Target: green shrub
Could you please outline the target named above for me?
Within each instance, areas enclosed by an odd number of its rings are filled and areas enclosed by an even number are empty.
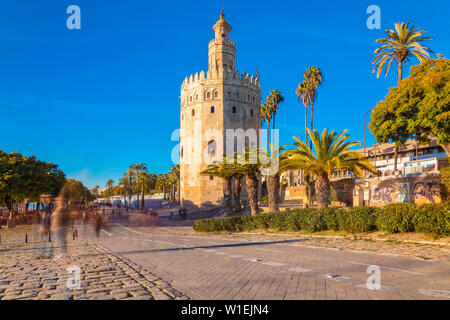
[[[344,231],[353,233],[364,232],[368,232],[375,229],[375,223],[376,217],[375,212],[375,208],[371,207],[353,207],[351,208],[346,208],[341,210],[337,216],[337,224],[339,225],[339,229]]]
[[[251,216],[224,218],[218,218],[195,220],[193,227],[196,232],[216,232],[227,231],[231,232],[250,231],[260,229],[271,229],[279,231],[295,231],[304,230],[308,232],[315,232],[325,230],[345,231],[353,233],[377,230],[393,233],[415,231],[443,236],[450,235],[450,201],[440,204],[430,204],[418,206],[410,203],[392,204],[381,207],[371,207],[329,208],[315,209],[311,208],[303,209],[297,209],[289,211]]]
[[[400,204],[390,204],[383,207],[377,208],[377,218],[376,223],[378,230],[387,232],[391,233],[406,232],[411,232],[415,230],[414,226],[415,216],[417,213],[417,206],[411,203],[402,203]]]
[[[445,236],[450,235],[450,202],[447,202],[443,204],[425,204],[417,207],[417,213],[414,218],[414,224],[416,232],[428,233],[433,234],[437,236]]]

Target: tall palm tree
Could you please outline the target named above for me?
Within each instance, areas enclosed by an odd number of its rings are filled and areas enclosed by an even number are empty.
[[[231,194],[233,173],[232,170],[230,170],[233,165],[231,164],[227,164],[225,160],[221,163],[215,163],[210,165],[204,170],[199,175],[206,176],[213,176],[221,178],[223,183],[223,194],[227,211],[229,215],[233,210]]]
[[[111,192],[112,188],[114,185],[114,180],[111,179],[107,181],[106,185],[108,197],[108,202],[110,203]]]
[[[270,134],[270,123],[272,116],[272,114],[270,108],[267,104],[268,103],[262,103],[260,107],[261,111],[261,115],[262,119],[263,120],[267,122],[267,148],[269,148]]]
[[[256,215],[259,213],[258,198],[258,190],[259,176],[260,172],[264,165],[260,162],[260,150],[257,148],[253,148],[246,152],[237,153],[236,156],[237,164],[231,167],[234,174],[241,174],[245,176],[246,187],[249,199],[251,211],[251,215]]]
[[[243,174],[238,171],[237,172],[233,172],[233,178],[234,176],[233,184],[233,188],[234,202],[233,206],[234,212],[240,212],[241,210],[241,205],[240,198],[242,186],[242,180],[244,176]]]
[[[173,201],[175,202],[179,202],[180,200],[180,166],[181,165],[177,164],[173,166],[172,166],[169,172],[169,176],[171,181],[173,193]],[[175,196],[176,193],[176,198]]]
[[[314,103],[317,97],[317,90],[323,81],[323,76],[319,68],[313,66],[309,68],[308,68],[304,75],[304,77],[307,89],[307,93],[309,97],[311,104],[311,122],[310,129],[313,130]],[[312,149],[312,142],[310,142],[310,149]]]
[[[403,73],[403,63],[409,59],[413,55],[418,58],[420,62],[429,57],[429,53],[433,52],[431,49],[421,44],[420,42],[433,39],[430,37],[422,37],[422,35],[428,31],[424,30],[420,30],[415,26],[409,27],[409,23],[395,23],[395,30],[386,30],[387,36],[386,38],[377,39],[376,42],[383,45],[381,47],[376,49],[374,53],[377,54],[371,63],[374,64],[373,72],[377,71],[377,78],[378,78],[387,62],[385,76],[387,76],[394,58],[398,64],[397,72],[398,74],[398,82],[402,81]]]
[[[305,107],[305,144],[307,144],[307,127],[308,129],[307,120],[307,108],[311,103],[311,97],[310,97],[308,89],[307,84],[304,80],[303,82],[299,83],[298,87],[296,90],[297,95]]]
[[[339,134],[333,130],[329,132],[325,128],[320,136],[317,130],[312,131],[308,128],[308,133],[314,147],[314,152],[302,141],[295,136],[294,146],[298,149],[288,150],[282,155],[287,158],[280,166],[281,170],[301,169],[315,177],[315,184],[318,206],[325,207],[329,206],[330,188],[330,184],[329,177],[335,172],[343,170],[349,171],[361,177],[363,176],[363,170],[367,170],[376,174],[376,168],[359,153],[349,149],[355,146],[362,145],[357,141],[347,141],[349,137],[346,130]]]
[[[274,147],[271,143],[269,151],[265,150],[260,150],[261,158],[264,159],[263,172],[265,174],[267,183],[268,194],[269,212],[275,212],[279,211],[280,195],[280,162],[285,162],[285,157],[281,154],[283,151],[285,146],[278,147]]]
[[[270,92],[266,100],[266,103],[269,107],[271,115],[272,113],[273,119],[273,129],[275,129],[275,117],[279,107],[279,104],[284,101],[284,99],[283,95],[276,89],[271,91]]]
[[[422,37],[422,35],[428,31],[424,30],[420,30],[415,26],[409,27],[409,23],[395,23],[395,30],[386,30],[387,37],[378,39],[375,41],[383,45],[381,47],[376,49],[374,53],[377,54],[371,63],[375,65],[372,72],[377,71],[377,78],[378,78],[386,64],[385,76],[387,76],[394,58],[398,64],[397,68],[398,78],[398,84],[403,78],[403,63],[409,59],[409,57],[414,56],[418,58],[420,62],[429,57],[429,53],[433,52],[431,49],[421,44],[420,42],[433,39],[430,37]],[[394,172],[397,172],[398,151],[399,147],[396,141],[394,151]]]

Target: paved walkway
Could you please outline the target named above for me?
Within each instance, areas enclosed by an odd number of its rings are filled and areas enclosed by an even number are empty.
[[[305,238],[282,237],[251,235],[195,235],[187,228],[129,228],[122,225],[110,231],[110,235],[102,239],[102,245],[117,253],[130,259],[159,275],[193,299],[446,299],[450,298],[450,261],[448,252],[440,252],[438,259],[425,259],[411,255],[396,254],[389,252],[389,247],[393,250],[400,248],[405,252],[407,247],[394,243],[384,243],[384,249],[376,253],[377,247],[381,244],[364,241],[340,241],[337,248],[320,246],[320,240]],[[371,264],[379,268],[381,284],[380,290],[372,290],[367,287],[367,282],[372,273],[368,273],[368,268]],[[371,250],[362,251],[351,247],[360,242],[372,246]],[[433,248],[427,248],[427,254],[431,255]]]
[[[80,240],[69,240],[68,255],[60,257],[58,248],[52,248],[55,254],[50,258],[41,256],[41,249],[44,243],[38,242],[31,229],[18,228],[11,230],[0,230],[1,241],[0,248],[0,300],[21,299],[48,299],[69,300],[92,299],[135,300],[146,299],[184,299],[185,297],[160,279],[127,259],[113,254],[107,250],[93,243],[92,238],[88,241]],[[75,272],[79,270],[79,288],[73,288],[78,284]],[[25,234],[28,234],[28,244],[25,243]],[[54,247],[56,243],[52,242],[49,247]]]
[[[0,232],[2,243],[0,247],[0,299],[187,299],[340,299],[450,299],[450,255],[448,246],[421,245],[342,239],[242,234],[221,235],[195,234],[190,226],[134,228],[118,224],[109,230],[102,232],[99,240],[81,232],[81,240],[70,240],[70,256],[60,260],[36,260],[38,244],[23,244],[23,231],[7,237],[9,243],[4,242],[6,232]],[[80,289],[67,289],[68,266],[78,265],[82,273]],[[379,275],[380,282],[375,281]]]

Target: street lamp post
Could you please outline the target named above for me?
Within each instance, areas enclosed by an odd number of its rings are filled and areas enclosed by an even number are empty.
[[[366,118],[368,114],[369,114],[371,110],[372,112],[372,108],[370,108],[366,113],[364,117],[364,130],[363,147],[363,151],[364,159],[366,156]],[[367,171],[363,170],[363,178],[365,178],[366,172]]]

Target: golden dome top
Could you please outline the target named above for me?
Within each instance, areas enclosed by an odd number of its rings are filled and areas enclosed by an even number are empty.
[[[220,15],[220,19],[216,22],[216,24],[219,23],[226,23],[228,22],[224,19],[225,15],[223,12],[223,9]]]

